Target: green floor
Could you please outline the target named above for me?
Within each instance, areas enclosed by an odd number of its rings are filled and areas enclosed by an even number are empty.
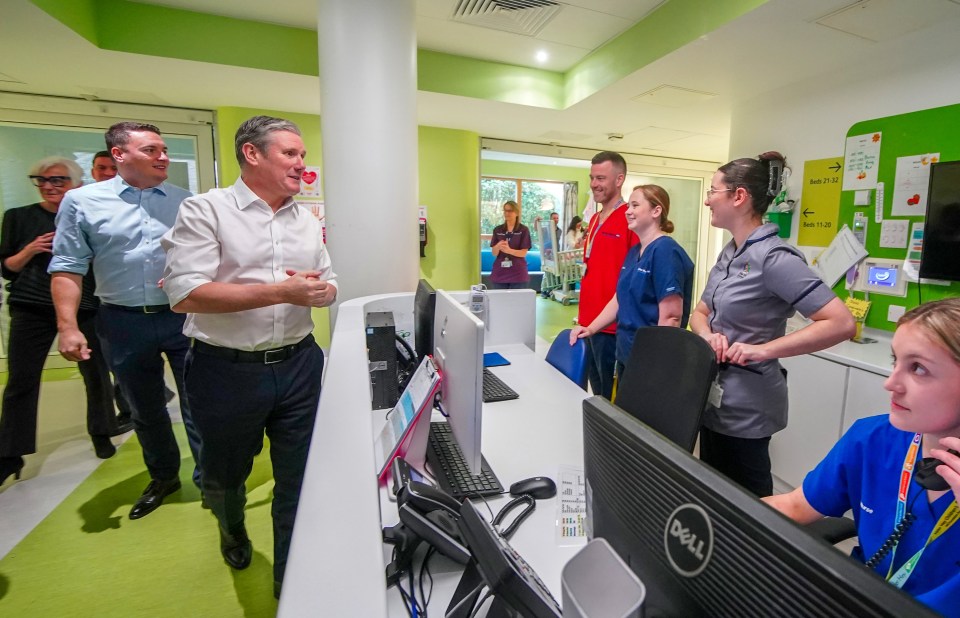
[[[140,448],[135,435],[107,460],[0,562],[0,615],[29,617],[94,616],[101,618],[139,616],[274,616],[277,604],[272,595],[272,537],[270,511],[273,485],[267,451],[258,457],[248,483],[247,527],[254,545],[253,564],[245,571],[234,571],[224,564],[219,553],[216,521],[209,511],[201,509],[199,492],[189,480],[193,464],[187,455],[181,470],[182,489],[168,498],[160,509],[144,518],[133,522],[126,514],[148,481]],[[176,426],[182,454],[189,453],[180,423]]]
[[[573,321],[577,316],[577,304],[565,306],[558,302],[537,296],[537,323],[536,327],[537,335],[548,342],[552,342],[558,332],[573,327]]]

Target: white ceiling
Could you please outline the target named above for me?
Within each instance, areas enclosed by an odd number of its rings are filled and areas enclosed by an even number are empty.
[[[901,54],[922,55],[929,42],[924,33],[955,32],[960,20],[960,5],[948,0],[772,0],[765,5],[639,70],[565,110],[551,110],[428,92],[418,93],[418,121],[424,125],[472,130],[486,137],[713,161],[727,159],[731,105],[819,76],[827,77],[861,63],[865,72],[876,72],[876,59]],[[0,25],[0,90],[208,109],[235,106],[310,113],[320,113],[319,79],[312,77],[218,65],[214,71],[210,64],[100,50],[26,0],[4,0]],[[534,67],[533,53],[545,48],[552,57],[543,68],[565,70],[610,39],[616,37],[658,5],[660,0],[566,0],[559,14],[534,37],[512,34],[449,21],[457,0],[417,0],[418,44],[421,48]],[[155,4],[308,28],[316,24],[316,0],[136,0]],[[664,85],[713,94],[663,105],[659,96],[637,101],[635,97]],[[855,11],[826,20],[830,27],[816,22],[854,4]],[[609,133],[624,134],[623,140],[608,142]],[[890,31],[890,22],[902,21],[903,29]]]

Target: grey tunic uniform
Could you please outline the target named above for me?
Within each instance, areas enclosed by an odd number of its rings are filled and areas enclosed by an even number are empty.
[[[709,275],[702,299],[710,311],[709,326],[713,332],[724,334],[730,343],[762,344],[785,335],[786,320],[797,310],[807,318],[837,296],[807,265],[802,253],[778,238],[776,224],[765,224],[754,230],[742,247],[737,248],[732,240],[725,246]],[[742,438],[765,438],[784,428],[787,423],[787,386],[785,373],[777,359],[740,367],[733,365],[722,367],[719,376],[723,394],[720,409],[708,406],[702,424],[717,433]]]

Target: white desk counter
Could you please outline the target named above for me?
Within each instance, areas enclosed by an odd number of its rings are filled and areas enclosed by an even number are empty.
[[[369,297],[346,302],[340,306],[298,511],[278,616],[362,616],[366,618],[406,615],[397,590],[386,590],[384,570],[390,551],[381,541],[381,527],[397,523],[396,505],[386,499],[386,490],[377,486],[372,440],[387,411],[371,411],[364,326],[367,311],[394,311],[399,329],[408,327],[412,294]],[[491,369],[521,396],[517,400],[483,404],[483,454],[505,488],[519,479],[542,475],[556,479],[561,464],[582,467],[582,400],[588,395],[545,361],[526,344],[504,344],[502,331],[487,350],[500,352],[513,364]],[[521,525],[511,542],[537,572],[558,600],[561,594],[560,576],[563,565],[581,546],[559,546],[556,537],[556,499],[538,501],[536,512]],[[460,577],[460,568],[439,555],[431,560],[435,592],[430,606],[438,615],[446,605]],[[488,502],[496,513],[508,499],[502,496]],[[526,343],[534,340],[532,334],[512,339]],[[535,294],[529,292],[529,301],[532,308]]]

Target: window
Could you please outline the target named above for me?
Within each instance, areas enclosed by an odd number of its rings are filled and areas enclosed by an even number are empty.
[[[504,221],[502,209],[503,203],[508,200],[516,201],[521,207],[521,222],[531,230],[532,251],[539,251],[539,240],[536,234],[534,222],[537,217],[549,218],[552,212],[562,216],[564,205],[564,183],[558,182],[504,178],[482,177],[481,182],[481,235],[487,240],[495,227]]]

